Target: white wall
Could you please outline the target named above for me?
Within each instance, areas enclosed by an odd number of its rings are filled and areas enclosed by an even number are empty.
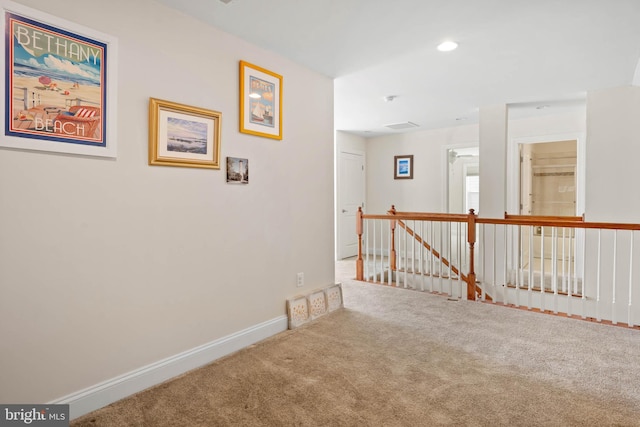
[[[345,132],[341,131],[336,131],[336,151],[338,152],[342,151],[351,152],[365,152],[366,146],[366,139],[363,137]]]
[[[393,203],[399,211],[446,212],[445,180],[447,179],[445,167],[447,147],[479,145],[479,124],[470,124],[462,126],[372,138],[367,140],[367,196],[368,206],[367,213],[374,214],[385,213]],[[508,152],[507,163],[512,162],[513,147],[520,141],[533,141],[559,135],[584,135],[586,127],[584,109],[578,109],[574,111],[531,118],[524,118],[508,120]],[[393,156],[402,154],[406,155],[414,154],[414,180],[393,180]],[[510,190],[518,175],[513,176],[512,165],[507,164],[507,186]],[[492,164],[490,160],[487,167],[480,167],[480,182]],[[484,197],[481,189],[480,198]],[[501,191],[505,185],[500,184]],[[508,199],[512,196],[509,190]]]
[[[20,3],[118,37],[118,159],[114,160],[11,150],[0,152],[0,403],[46,402],[285,314],[285,298],[306,290],[334,283],[333,182],[333,81],[275,55],[149,0],[126,1],[21,0]],[[224,161],[221,171],[148,166],[148,101],[150,96],[222,112],[222,156],[248,157],[251,182],[246,186],[226,185]],[[277,141],[238,133],[238,60],[245,60],[284,75],[283,141]],[[296,272],[305,272],[305,289],[296,288]]]
[[[588,133],[586,156],[587,184],[588,191],[586,198],[586,220],[591,221],[628,222],[640,223],[640,199],[636,185],[638,181],[638,167],[640,156],[640,87],[622,87],[612,89],[589,92],[587,105]]]
[[[479,136],[480,140],[479,149],[480,174],[479,193],[479,215],[485,218],[503,218],[506,211],[507,164],[506,160],[508,144],[507,138],[508,120],[508,110],[506,104],[479,108]]]
[[[446,152],[445,147],[451,145],[478,144],[478,128],[475,124],[456,127],[384,136],[368,139],[366,144],[367,168],[367,214],[380,214],[386,212],[394,204],[399,211],[445,212],[446,199],[444,193],[444,180],[446,176],[444,165]],[[404,179],[394,180],[394,159],[395,155],[414,155],[413,180]]]

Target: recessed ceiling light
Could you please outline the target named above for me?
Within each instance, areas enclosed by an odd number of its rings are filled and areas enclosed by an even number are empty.
[[[550,105],[540,105],[538,106],[534,107],[539,110],[550,108]]]
[[[446,52],[454,50],[458,47],[458,44],[452,41],[446,41],[437,46],[437,49],[442,52]]]

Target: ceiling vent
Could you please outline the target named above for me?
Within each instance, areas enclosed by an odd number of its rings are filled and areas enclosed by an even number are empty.
[[[399,123],[384,125],[386,127],[396,130],[410,129],[411,128],[418,127],[420,126],[412,122],[406,121],[408,122],[403,122]]]

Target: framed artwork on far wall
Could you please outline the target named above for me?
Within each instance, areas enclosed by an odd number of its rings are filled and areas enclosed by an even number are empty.
[[[3,60],[0,93],[3,104],[0,115],[0,147],[116,158],[117,153],[116,100],[117,92],[117,38],[7,0],[0,0],[2,15],[0,22],[4,38],[0,45],[0,55]]]
[[[227,157],[227,183],[242,184],[249,184],[249,172],[248,159],[232,157]]]
[[[154,98],[150,98],[149,107],[149,165],[177,166],[199,168],[220,169],[221,121],[222,113],[215,111],[186,105]]]
[[[413,155],[400,155],[398,156],[394,156],[394,179],[413,179]]]
[[[282,139],[282,106],[283,80],[282,76],[260,67],[240,60],[240,132],[280,140]]]

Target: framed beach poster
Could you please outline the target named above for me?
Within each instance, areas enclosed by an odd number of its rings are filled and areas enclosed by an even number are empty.
[[[240,61],[240,132],[280,140],[282,139],[282,88],[283,80],[282,76],[270,71],[244,61]]]
[[[117,40],[113,37],[85,27],[6,0],[0,0],[3,15],[2,26],[4,41],[1,45],[0,54],[4,60],[3,73],[4,78],[0,91],[5,106],[0,121],[2,132],[0,147],[108,157],[116,157],[116,74]]]
[[[186,105],[154,98],[150,98],[149,105],[149,165],[178,166],[200,168],[220,169],[221,112]]]
[[[394,156],[394,179],[413,179],[413,155],[402,155],[400,156]]]

